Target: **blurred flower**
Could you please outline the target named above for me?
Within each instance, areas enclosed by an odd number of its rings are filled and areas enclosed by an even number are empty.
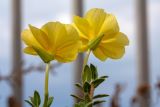
[[[51,61],[56,59],[57,60],[60,62],[69,62],[75,60],[77,56],[79,46],[80,46],[79,36],[78,33],[75,28],[70,25],[66,25],[62,24],[59,22],[48,22],[47,24],[43,25],[40,29],[30,25],[29,26],[30,29],[27,29],[22,32],[22,39],[25,43],[27,46],[24,50],[25,53],[33,55],[39,55],[44,62],[47,63]]]
[[[82,44],[81,51],[87,51],[88,49],[92,50],[93,54],[99,59],[103,61],[107,59],[107,58],[118,59],[122,57],[125,52],[125,46],[129,44],[129,41],[125,34],[119,31],[119,27],[115,17],[114,15],[106,13],[103,9],[94,8],[94,9],[89,10],[83,18],[76,16],[74,18],[74,25],[78,31],[80,35],[80,40],[81,38]]]

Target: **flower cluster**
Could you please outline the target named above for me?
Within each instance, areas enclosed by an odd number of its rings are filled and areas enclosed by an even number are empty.
[[[125,46],[129,44],[129,41],[127,37],[124,33],[120,32],[119,26],[116,19],[114,15],[107,13],[102,9],[95,8],[88,11],[84,16],[85,17],[74,16],[72,24],[64,24],[60,22],[49,22],[45,24],[40,28],[35,27],[29,24],[29,29],[25,29],[22,33],[22,39],[27,46],[24,48],[24,52],[31,55],[36,55],[40,57],[46,65],[45,80],[45,85],[44,100],[43,107],[50,107],[53,101],[53,97],[49,97],[48,90],[49,68],[50,62],[54,60],[63,63],[74,61],[77,57],[78,53],[87,52],[84,60],[82,74],[82,82],[75,85],[80,88],[84,96],[80,97],[75,95],[70,95],[72,96],[81,102],[75,104],[75,107],[91,107],[96,104],[104,102],[104,100],[98,100],[96,99],[109,96],[106,94],[101,94],[94,96],[94,90],[103,82],[104,82],[107,76],[103,76],[99,77],[98,74],[97,68],[93,65],[88,66],[87,64],[90,53],[92,52],[95,57],[104,62],[108,58],[115,59],[119,59],[124,55],[125,51]],[[30,96],[30,100],[25,101],[33,107],[39,107],[41,103],[41,99],[37,90],[31,98]]]
[[[47,63],[53,60],[56,60],[60,62],[69,62],[75,60],[78,53],[79,52],[84,52],[88,50],[91,50],[95,56],[99,59],[103,61],[107,59],[108,58],[117,59],[122,57],[125,51],[125,46],[129,44],[129,43],[128,39],[124,33],[120,32],[118,24],[116,19],[114,15],[107,13],[102,9],[95,8],[88,11],[83,18],[82,18],[78,16],[74,16],[73,20],[73,24],[63,24],[59,22],[49,22],[42,26],[41,28],[37,28],[31,25],[29,25],[29,29],[24,30],[22,33],[22,39],[25,43],[27,46],[24,50],[25,53],[35,55],[39,55],[44,62]]]

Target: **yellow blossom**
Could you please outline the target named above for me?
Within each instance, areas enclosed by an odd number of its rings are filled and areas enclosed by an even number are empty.
[[[83,51],[87,51],[88,49],[92,50],[93,54],[99,59],[103,61],[107,59],[107,58],[118,59],[122,57],[125,52],[125,46],[129,44],[129,40],[128,39],[124,33],[120,32],[118,24],[116,19],[114,15],[107,13],[102,9],[94,8],[87,12],[83,18],[76,16],[74,18],[74,24],[73,24],[78,31],[80,35],[80,38],[82,42],[82,45],[81,50]]]
[[[21,35],[22,35],[22,39],[25,43],[27,46],[24,50],[25,53],[33,55],[39,55],[44,62],[47,63],[53,60],[56,60],[60,62],[69,62],[75,60],[77,56],[78,50],[78,49],[80,46],[79,36],[78,33],[74,27],[70,25],[66,25],[59,22],[49,22],[44,25],[40,29],[35,27],[31,25],[29,25],[29,29],[24,30]]]

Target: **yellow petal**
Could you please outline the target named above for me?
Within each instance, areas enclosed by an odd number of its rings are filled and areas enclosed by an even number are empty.
[[[93,54],[99,59],[102,61],[104,61],[108,58],[107,57],[104,53],[103,50],[99,49],[101,48],[95,48],[97,49],[93,50]]]
[[[23,31],[22,30],[21,37],[23,41],[24,41],[26,45],[30,46],[39,47],[40,49],[41,46],[34,37],[30,30],[26,29]]]
[[[64,26],[66,27],[67,34],[66,34],[65,38],[64,38],[59,42],[63,42],[62,43],[59,47],[57,47],[56,51],[56,55],[55,57],[58,61],[63,62],[69,62],[75,60],[77,56],[79,47],[80,47],[81,43],[79,40],[79,36],[77,32],[74,27],[73,27],[70,25],[68,25]]]
[[[100,32],[101,27],[103,24],[106,17],[106,14],[104,10],[102,9],[95,8],[90,10],[86,13],[85,17],[88,21],[91,26],[92,26],[94,33],[95,36],[98,36],[99,30]]]
[[[105,41],[104,37],[101,43],[100,42],[99,49],[100,47],[102,51],[103,49],[104,54],[109,57],[113,59],[118,59],[122,57],[124,55],[125,51],[125,45],[128,45],[129,43],[128,38],[122,33],[120,32],[115,35],[113,35],[113,38],[106,39]]]
[[[70,41],[74,41],[77,40],[75,41],[79,40],[79,35],[77,31],[72,25],[66,24],[65,26],[68,36],[67,34],[67,39]]]
[[[56,51],[55,59],[56,59],[60,62],[70,62],[76,59],[76,58],[78,54],[78,50],[80,43],[79,45],[79,41],[78,43],[71,44],[65,47],[66,48],[61,48],[61,49]]]
[[[88,44],[83,44],[85,43],[81,42],[81,45],[79,49],[79,52],[83,52],[87,51],[89,47],[88,48]],[[88,43],[88,42],[87,41],[87,43]]]
[[[31,31],[33,35],[38,42],[40,45],[41,43],[41,46],[45,49],[49,50],[50,48],[50,42],[48,37],[47,36],[42,30],[30,25],[29,26]]]
[[[126,35],[120,32],[112,36],[112,38],[103,38],[101,43],[107,45],[115,45],[124,46],[129,45],[129,41]]]
[[[89,39],[89,37],[91,34],[90,35],[91,31],[91,28],[87,20],[83,18],[81,18],[78,16],[74,16],[73,22],[74,20],[74,25],[77,29],[79,32],[81,37],[85,39]]]
[[[109,36],[111,34],[113,34],[119,32],[119,26],[115,16],[111,14],[106,14],[106,17],[102,26],[101,27],[99,34],[99,35],[102,34],[107,34]]]
[[[124,33],[120,32],[116,35],[116,39],[115,42],[116,40],[118,44],[125,45],[129,45],[129,42],[128,38]]]
[[[23,52],[24,50],[24,53],[32,55],[37,55],[36,51],[31,47],[28,47],[24,48]]]
[[[82,37],[80,37],[81,44],[80,51],[81,52],[87,51],[88,47],[89,40]]]
[[[67,33],[64,25],[59,22],[48,22],[48,23],[44,25],[41,29],[47,34],[49,39],[50,39],[51,43],[51,47],[53,48],[52,51],[56,51],[54,50],[60,45],[64,43],[62,42],[64,38],[65,40]]]
[[[122,57],[124,55],[125,51],[125,47],[124,46],[114,45],[106,45],[102,44],[104,45],[100,44],[99,48],[104,51],[103,52],[103,53],[110,58],[114,59],[118,59]]]
[[[72,44],[76,43],[81,40],[79,40],[79,35],[77,31],[72,25],[67,24],[66,23],[65,28],[67,32],[64,37],[60,38],[58,38],[58,43],[59,43],[57,48],[59,48],[57,49],[63,48],[71,44]]]

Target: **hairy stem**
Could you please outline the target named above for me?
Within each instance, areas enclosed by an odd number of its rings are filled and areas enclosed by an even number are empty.
[[[94,95],[94,91],[95,89],[93,85],[91,85],[90,95],[89,95],[91,100],[92,100]]]

